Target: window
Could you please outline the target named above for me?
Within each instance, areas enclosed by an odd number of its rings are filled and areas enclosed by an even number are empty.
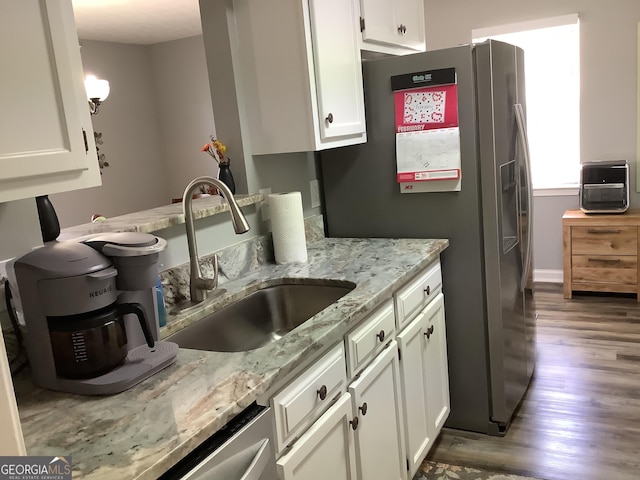
[[[519,46],[525,51],[526,98],[527,122],[532,169],[533,189],[541,189],[575,187],[579,184],[580,161],[580,128],[579,35],[578,14],[535,21],[473,30],[474,43],[490,38]]]

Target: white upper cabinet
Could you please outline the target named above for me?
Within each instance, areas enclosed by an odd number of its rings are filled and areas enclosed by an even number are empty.
[[[0,19],[0,43],[6,47],[0,50],[0,63],[5,74],[0,76],[0,176],[0,202],[100,185],[101,181],[94,142],[92,125],[83,82],[83,74],[71,0],[27,0],[4,2]]]
[[[237,28],[237,44],[236,49],[239,66],[239,79],[248,126],[252,155],[313,151],[366,142],[366,133],[357,8],[353,2],[341,0],[273,0],[267,1],[239,0],[234,3],[235,24]]]
[[[425,51],[424,0],[355,0],[360,5],[360,28],[362,33],[361,48],[366,50],[392,54],[399,54],[414,53],[418,51]]]

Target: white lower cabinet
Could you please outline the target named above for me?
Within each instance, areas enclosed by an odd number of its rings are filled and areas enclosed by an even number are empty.
[[[410,477],[416,472],[421,462],[434,440],[429,433],[429,414],[427,404],[427,386],[425,344],[424,334],[427,328],[424,314],[420,313],[409,326],[397,336],[398,347],[401,355],[401,373],[402,399],[405,415],[406,446]]]
[[[277,462],[277,468],[281,480],[357,480],[353,429],[353,416],[351,398],[350,394],[346,393],[340,396],[336,403],[327,410],[292,447],[290,451],[280,458]]]
[[[444,305],[444,296],[441,292],[439,266],[436,262],[395,293],[395,305],[401,305],[396,326],[394,322],[394,302],[389,301],[378,308],[345,337],[347,349],[341,341],[270,400],[276,413],[277,464],[280,480],[411,480],[440,432],[450,412]],[[404,327],[395,335],[397,325]]]
[[[430,427],[435,438],[442,428],[450,412],[449,384],[444,305],[444,295],[440,294],[424,311],[428,326],[427,333],[426,357],[427,401],[429,412]]]
[[[280,453],[293,441],[306,431],[308,427],[314,423],[330,405],[332,400],[345,391],[346,383],[346,371],[344,346],[341,342],[324,355],[312,366],[293,381],[284,389],[272,398],[271,403],[274,413],[274,418],[276,433],[276,452]]]
[[[414,318],[410,325],[397,335],[397,342],[401,357],[400,365],[403,408],[405,412],[405,425],[407,455],[409,466],[409,479],[413,477],[441,429],[450,411],[448,377],[448,366],[446,348],[446,337],[444,319],[444,296],[440,292],[437,297]]]
[[[358,420],[357,427],[354,431],[356,440],[356,457],[359,480],[406,480],[406,466],[404,442],[404,417],[400,394],[400,382],[399,363],[396,342],[392,340],[387,346],[353,383],[349,385],[348,390],[351,395],[354,414]]]
[[[296,441],[288,452],[278,460],[277,464],[281,480],[314,479],[406,480],[403,413],[400,395],[400,375],[396,341],[391,341],[387,346],[348,388],[348,393],[344,394]]]

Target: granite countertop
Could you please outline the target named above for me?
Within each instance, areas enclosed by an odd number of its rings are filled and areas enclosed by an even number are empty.
[[[92,234],[112,232],[139,232],[148,233],[184,223],[184,217],[182,203],[176,203],[164,206],[119,216],[96,222],[79,225],[62,229],[58,240],[62,241],[74,239]],[[193,200],[192,207],[194,220],[218,214],[229,210],[228,203],[219,196],[207,196]],[[253,194],[251,195],[238,195],[234,197],[240,207],[256,204],[264,200],[264,194]]]
[[[24,438],[29,455],[72,455],[74,478],[103,478],[154,479],[167,470],[258,398],[280,386],[290,373],[308,365],[326,351],[413,276],[435,260],[448,245],[448,240],[376,239],[338,239],[328,238],[312,243],[308,248],[309,262],[284,265],[268,264],[242,278],[225,283],[226,295],[219,300],[223,304],[270,279],[293,278],[340,279],[358,284],[354,290],[276,342],[249,352],[225,353],[180,349],[175,363],[133,388],[113,396],[91,397],[49,391],[34,387],[28,375],[22,375],[14,382]]]

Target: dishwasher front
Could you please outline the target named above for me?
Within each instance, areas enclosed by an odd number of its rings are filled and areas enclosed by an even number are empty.
[[[273,414],[271,408],[252,404],[206,441],[160,477],[160,480],[186,479],[191,480],[278,480],[275,462],[273,431]]]

